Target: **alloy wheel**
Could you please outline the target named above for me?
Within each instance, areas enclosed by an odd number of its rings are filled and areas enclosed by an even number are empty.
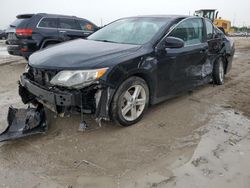
[[[121,107],[121,111],[123,118],[127,121],[133,121],[137,119],[142,113],[145,107],[146,103],[146,93],[144,88],[140,85],[135,85],[131,87],[124,93]]]

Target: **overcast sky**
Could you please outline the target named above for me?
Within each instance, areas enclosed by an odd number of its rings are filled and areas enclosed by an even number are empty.
[[[29,13],[35,13],[42,12],[59,14],[72,15],[85,18],[90,20],[98,25],[101,25],[101,19],[105,25],[106,24],[121,17],[141,15],[162,14],[193,14],[194,10],[208,8],[218,9],[220,17],[231,20],[233,25],[242,26],[250,26],[250,0],[0,0],[0,28],[3,28],[9,25],[15,18],[16,14]]]

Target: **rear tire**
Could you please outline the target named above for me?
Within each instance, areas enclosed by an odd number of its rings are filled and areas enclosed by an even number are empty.
[[[213,68],[213,80],[216,85],[220,85],[224,84],[225,72],[223,59],[220,57],[221,58],[217,58],[219,59],[215,61]]]
[[[146,82],[142,78],[134,76],[133,76],[124,81],[117,90],[114,96],[111,106],[111,114],[112,120],[113,120],[119,123],[120,125],[125,126],[129,126],[134,124],[141,120],[148,106],[149,100],[149,89]]]

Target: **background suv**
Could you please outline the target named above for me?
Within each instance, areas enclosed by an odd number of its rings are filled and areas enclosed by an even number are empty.
[[[32,53],[40,49],[47,47],[51,45],[70,40],[78,38],[85,38],[97,30],[99,30],[97,26],[91,22],[85,19],[80,18],[73,16],[57,15],[41,13],[36,14],[26,14],[18,15],[17,18],[10,26],[6,31],[7,35],[7,39],[6,43],[9,54],[22,56],[27,59]]]
[[[0,30],[0,39],[6,40],[5,39],[7,38],[7,34],[6,34],[5,30]]]

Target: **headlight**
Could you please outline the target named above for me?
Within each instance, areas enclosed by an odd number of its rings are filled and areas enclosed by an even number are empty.
[[[90,70],[64,71],[62,71],[58,73],[54,76],[50,82],[53,85],[62,86],[72,88],[76,88],[76,89],[85,87],[89,85],[98,79],[105,74],[105,72],[109,69],[107,68],[101,68],[103,69]]]

